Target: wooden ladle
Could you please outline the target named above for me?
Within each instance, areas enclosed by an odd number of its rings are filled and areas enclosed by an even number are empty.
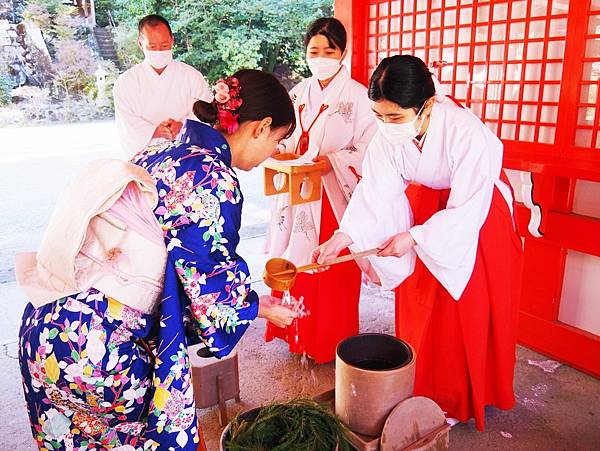
[[[272,258],[267,261],[263,274],[263,280],[266,285],[275,290],[280,291],[289,291],[293,286],[295,282],[297,274],[308,271],[330,266],[348,261],[373,255],[380,251],[378,248],[342,256],[321,264],[317,263],[313,263],[297,267],[294,263],[282,258]]]

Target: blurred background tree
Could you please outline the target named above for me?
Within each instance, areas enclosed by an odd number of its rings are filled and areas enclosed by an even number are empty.
[[[221,0],[179,0],[172,2],[145,0],[130,1],[120,0],[96,0],[96,17],[99,25],[115,23],[115,39],[120,60],[124,67],[129,67],[142,59],[141,51],[136,50],[137,23],[145,14],[156,13],[163,15],[171,24],[175,38],[175,57],[199,69],[211,81],[242,68],[257,68],[276,73],[285,78],[295,78],[307,75],[307,68],[304,57],[303,36],[309,23],[319,17],[333,15],[333,0]]]
[[[333,0],[95,0],[95,25],[82,6],[83,0],[12,0],[8,27],[16,32],[16,38],[11,38],[11,45],[0,50],[0,125],[38,121],[72,121],[108,118],[113,116],[112,87],[119,73],[142,61],[143,55],[137,44],[137,23],[144,15],[155,13],[164,16],[171,24],[175,39],[174,57],[201,71],[211,83],[242,68],[260,69],[274,73],[289,89],[308,73],[302,39],[308,25],[316,18],[333,15]],[[97,69],[106,73],[104,89],[110,105],[98,105]]]

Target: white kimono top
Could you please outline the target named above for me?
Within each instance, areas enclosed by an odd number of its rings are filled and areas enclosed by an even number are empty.
[[[187,64],[175,60],[170,62],[160,75],[145,61],[134,66],[119,76],[113,88],[116,121],[122,146],[128,156],[133,156],[148,145],[157,126],[163,121],[170,118],[183,122],[187,119],[196,119],[192,111],[193,105],[197,100],[211,101],[212,94],[208,84],[201,73]]]
[[[471,276],[475,262],[479,233],[489,211],[494,187],[498,187],[512,212],[512,196],[510,188],[499,179],[502,165],[503,143],[470,110],[461,107],[445,96],[436,96],[425,141],[421,152],[414,143],[398,146],[391,145],[381,133],[377,134],[369,147],[363,166],[363,178],[355,191],[342,220],[339,230],[349,235],[353,241],[352,250],[359,251],[379,246],[392,236],[401,232],[409,231],[416,243],[415,248],[402,257],[369,257],[370,262],[384,288],[393,289],[411,274],[414,268],[416,254],[456,301],[460,298]],[[438,212],[422,225],[413,226],[411,209],[404,190],[412,182],[435,189],[451,189],[446,208]]]
[[[302,121],[306,130],[317,116],[322,105],[328,105],[327,109],[320,115],[310,131],[310,147],[307,152],[328,156],[333,169],[322,177],[322,182],[336,217],[339,223],[343,214],[362,173],[362,162],[369,143],[376,132],[376,126],[366,88],[351,78],[347,68],[343,68],[325,89],[321,89],[319,82],[315,77],[306,79],[294,87],[290,92],[296,113],[297,127],[292,137],[285,142],[285,152],[295,152],[298,141],[302,133],[299,120],[300,106],[305,105],[302,114]],[[293,206],[289,205],[289,194],[280,194],[275,197],[267,238],[266,249],[271,256],[285,258],[299,265],[309,263],[310,253],[319,243],[319,237],[321,214],[321,201]]]

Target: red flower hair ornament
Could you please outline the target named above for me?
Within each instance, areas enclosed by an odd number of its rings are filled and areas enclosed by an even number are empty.
[[[240,96],[241,87],[237,78],[233,77],[229,77],[217,81],[213,88],[214,98],[214,102],[217,107],[217,118],[220,128],[227,131],[230,134],[234,133],[239,127],[239,110],[243,102]]]

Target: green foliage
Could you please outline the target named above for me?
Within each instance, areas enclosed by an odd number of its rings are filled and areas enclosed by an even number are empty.
[[[143,60],[143,53],[139,48],[137,42],[138,33],[137,32],[137,28],[133,28],[124,23],[122,23],[113,29],[113,39],[117,56],[122,66],[127,69],[140,62]]]
[[[106,77],[106,85],[105,90],[110,104],[113,109],[114,107],[113,90],[114,84],[120,73],[118,68],[116,66],[112,61],[103,61],[102,64],[104,68],[108,73]]]
[[[24,19],[36,23],[44,34],[46,42],[50,42],[56,39],[72,39],[76,33],[78,25],[77,16],[77,9],[73,6],[67,5],[61,0],[29,0],[23,15]]]
[[[302,38],[309,23],[318,17],[332,15],[333,0],[195,0],[95,0],[97,25],[106,26],[116,22],[117,26],[113,31],[117,56],[125,69],[140,62],[144,57],[137,45],[137,24],[140,18],[151,13],[161,14],[170,21],[175,37],[174,57],[199,69],[212,82],[241,68],[260,68],[271,72],[284,73],[292,80],[307,74]],[[75,120],[78,114],[82,118],[90,118],[108,114],[108,108],[98,108],[94,103],[97,93],[94,72],[98,64],[97,59],[86,45],[86,33],[90,32],[78,15],[77,9],[63,0],[28,0],[22,17],[39,25],[51,56],[51,60],[34,48],[33,73],[43,74],[40,95],[30,95],[23,91],[21,107],[24,120]],[[0,71],[0,106],[9,102],[13,82],[4,71]],[[112,104],[112,85],[118,74],[117,69],[109,64],[106,89],[110,104]],[[11,104],[2,110],[14,112]]]
[[[0,106],[8,105],[11,101],[11,92],[15,85],[14,81],[8,74],[4,73],[0,73]]]
[[[45,30],[49,29],[52,23],[51,15],[47,7],[37,2],[30,2],[27,6],[23,14],[24,19],[31,22],[35,23],[40,29]]]
[[[226,30],[216,38],[216,46],[220,50],[219,54],[223,61],[227,61],[227,72],[232,73],[242,68],[256,69],[260,67],[262,57],[261,50],[261,40],[254,36],[244,36],[239,33],[232,30]],[[220,74],[214,74],[215,77]]]
[[[54,80],[61,93],[71,97],[80,98],[87,95],[95,82],[95,72],[97,65],[91,50],[80,41],[70,40],[59,41],[56,50],[56,62],[54,66],[55,75]]]
[[[137,23],[143,16],[155,13],[160,14],[164,14],[164,8],[168,9],[172,7],[172,3],[177,3],[177,1],[173,2],[164,2],[160,0],[114,0],[105,2],[111,7],[111,12],[115,21],[118,23],[126,22],[137,27]],[[96,2],[96,12],[99,12],[98,4]],[[102,8],[100,4],[100,13]],[[163,7],[164,3],[168,4]]]
[[[240,68],[260,68],[272,72],[279,66],[287,66],[297,75],[306,75],[307,69],[304,56],[303,36],[309,23],[319,17],[332,15],[333,0],[246,0],[242,2],[235,0],[180,0],[173,2],[142,0],[134,1],[118,0],[113,2],[96,0],[97,17],[108,17],[108,10],[119,24],[118,43],[120,57],[127,68],[136,58],[126,61],[128,55],[138,55],[139,51],[135,49],[137,37],[137,21],[146,14],[160,13],[170,21],[175,37],[175,57],[199,69],[212,81],[234,72]]]
[[[339,451],[346,451],[350,449],[346,436],[346,429],[339,418],[333,414],[325,407],[310,399],[297,399],[284,403],[277,403],[261,408],[256,419],[245,419],[238,417],[232,421],[226,448],[231,451],[260,451],[264,450],[281,451],[312,451],[316,450],[333,451],[338,446]]]
[[[112,14],[112,10],[113,6],[116,2],[109,0],[94,0],[95,10],[95,14],[96,22],[97,26],[104,27],[111,25],[109,14]]]

